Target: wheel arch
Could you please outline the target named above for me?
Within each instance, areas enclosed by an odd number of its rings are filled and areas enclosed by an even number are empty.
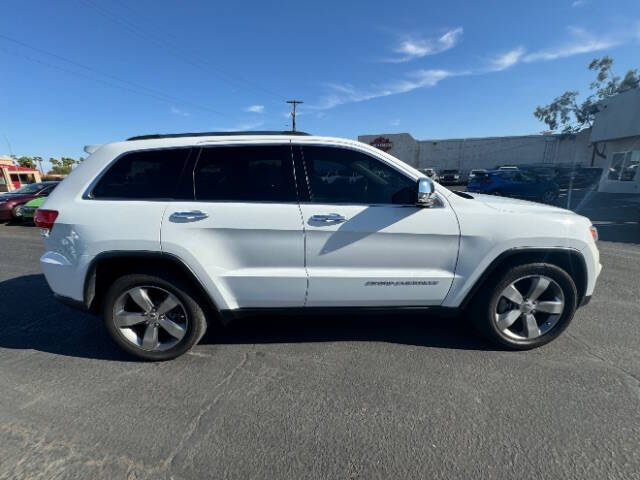
[[[174,255],[162,252],[138,251],[110,251],[98,254],[92,261],[88,268],[84,286],[84,307],[95,314],[99,312],[106,293],[114,280],[123,275],[135,273],[159,274],[168,273],[176,275],[185,280],[203,302],[202,306],[206,314],[218,316],[219,308],[209,294],[200,280],[187,264],[178,257]]]
[[[578,306],[582,303],[587,289],[588,275],[586,262],[581,252],[575,249],[563,247],[550,248],[518,247],[506,251],[496,257],[477,280],[462,301],[460,308],[466,308],[470,303],[483,285],[487,282],[491,281],[506,269],[518,265],[533,263],[546,263],[554,265],[565,270],[574,281],[578,294]]]

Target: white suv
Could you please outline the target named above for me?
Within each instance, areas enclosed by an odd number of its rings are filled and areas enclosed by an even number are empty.
[[[406,164],[377,149],[355,141],[278,132],[144,136],[101,146],[66,178],[36,213],[36,222],[43,230],[46,250],[40,262],[50,287],[61,300],[102,314],[107,328],[118,346],[144,359],[160,360],[179,356],[199,341],[211,319],[227,320],[259,312],[415,309],[471,312],[469,317],[484,335],[503,346],[523,350],[549,342],[567,327],[577,307],[590,300],[600,268],[595,229],[587,218],[559,208],[511,199],[448,191]]]

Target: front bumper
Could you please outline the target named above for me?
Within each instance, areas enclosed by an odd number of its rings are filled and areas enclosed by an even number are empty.
[[[22,219],[25,220],[31,221],[33,220],[36,208],[30,207],[22,207],[21,212]]]

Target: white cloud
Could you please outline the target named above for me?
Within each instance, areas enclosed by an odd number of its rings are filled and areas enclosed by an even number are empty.
[[[573,7],[581,7],[587,4],[588,3],[587,0],[574,0],[571,5]]]
[[[390,127],[391,126],[393,126],[395,127],[400,125],[400,119],[394,119],[389,122]]]
[[[349,84],[329,84],[328,87],[333,91],[321,100],[319,104],[306,106],[311,110],[327,110],[346,103],[354,103],[409,92],[416,89],[432,87],[448,77],[467,74],[470,72],[454,72],[446,70],[436,70],[438,69],[426,70],[422,69],[408,74],[405,79],[393,81],[382,85],[375,85],[366,90],[361,90],[356,88]]]
[[[570,27],[569,29],[574,39],[570,42],[554,47],[537,51],[526,55],[522,58],[524,62],[546,61],[569,57],[575,55],[600,51],[617,46],[623,43],[621,39],[605,36],[597,37],[589,33],[582,29]]]
[[[515,48],[496,57],[490,60],[490,64],[489,69],[492,71],[501,71],[511,67],[519,62],[525,52],[525,48],[521,46]]]
[[[461,39],[463,32],[463,27],[458,27],[448,31],[438,38],[425,38],[412,36],[408,36],[401,40],[399,44],[392,50],[401,56],[390,58],[383,61],[393,63],[402,63],[429,55],[437,54],[453,48]]]
[[[245,108],[245,112],[256,113],[261,114],[265,112],[265,106],[263,105],[256,104]]]
[[[173,114],[180,116],[187,117],[191,115],[190,113],[182,110],[174,106],[173,105],[170,109],[170,112]]]
[[[520,46],[489,60],[488,71],[501,71],[509,68],[521,62],[530,63],[541,61],[549,61],[581,54],[591,53],[600,51],[615,47],[629,41],[630,36],[628,32],[623,32],[617,36],[605,35],[596,36],[583,29],[574,27],[568,27],[571,36],[571,40],[559,45],[527,53],[524,47]]]

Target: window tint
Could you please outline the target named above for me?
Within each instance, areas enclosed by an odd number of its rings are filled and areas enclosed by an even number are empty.
[[[520,171],[516,176],[516,180],[519,181],[529,183],[535,183],[539,181],[539,178],[532,172]]]
[[[216,201],[262,201],[283,202],[298,201],[296,196],[290,145],[281,146],[223,147],[204,148],[194,170],[195,200]]]
[[[415,204],[416,192],[416,182],[379,160],[363,153],[351,150],[333,147],[319,147],[309,146],[301,148],[301,157],[308,181],[309,197],[310,201],[318,203],[352,203],[375,204]]]
[[[120,158],[105,174],[98,182],[92,193],[92,197],[97,198],[161,199],[168,199],[173,197],[182,171],[190,149],[170,149],[168,150],[155,150],[129,153]]]
[[[517,177],[517,172],[513,171],[503,170],[498,172],[498,175],[503,179],[507,181],[516,181]]]

